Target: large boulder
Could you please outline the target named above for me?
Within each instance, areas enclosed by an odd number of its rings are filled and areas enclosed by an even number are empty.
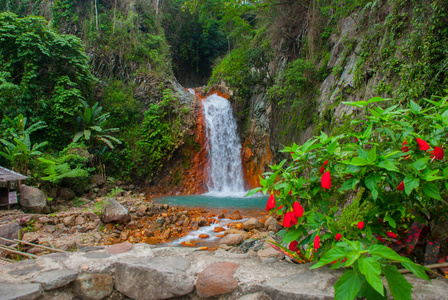
[[[12,222],[5,224],[0,224],[0,237],[1,237],[12,240],[18,238],[18,234],[19,232],[20,226],[18,222],[12,221],[14,222]],[[8,242],[0,240],[0,244],[7,244]]]
[[[114,286],[113,279],[110,275],[106,274],[89,274],[85,273],[77,277],[77,278],[74,284],[74,290],[76,295],[82,299],[94,300],[98,300],[103,299],[111,294]]]
[[[263,225],[260,221],[255,218],[251,218],[244,223],[243,224],[243,229],[247,231],[249,231],[253,229],[258,229],[263,227]]]
[[[46,206],[47,202],[47,198],[45,194],[40,190],[38,188],[32,187],[25,185],[20,185],[20,191],[21,195],[19,199],[19,202],[22,207],[34,213],[42,213]]]
[[[91,184],[95,184],[99,187],[103,186],[107,182],[106,178],[105,178],[102,176],[98,174],[97,174],[93,176],[92,175],[91,181],[90,179]]]
[[[190,263],[187,259],[180,257],[173,256],[169,257],[159,257],[146,259],[142,258],[131,260],[125,260],[115,263],[115,288],[120,292],[132,299],[138,300],[167,299],[183,296],[191,293],[194,289],[194,280],[187,275],[187,271],[190,267]]]
[[[238,283],[233,276],[234,273],[239,266],[238,264],[231,262],[223,262],[221,263],[216,263],[209,266],[199,274],[196,284],[196,289],[199,297],[204,298],[213,297],[219,295],[227,294],[235,291],[238,287]]]
[[[58,199],[62,200],[69,201],[75,198],[75,193],[69,188],[60,188],[57,193],[57,195]]]
[[[113,198],[108,198],[105,202],[105,204],[103,208],[103,212],[100,217],[101,221],[104,223],[116,222],[119,223],[127,223],[131,220],[128,210],[115,199]]]

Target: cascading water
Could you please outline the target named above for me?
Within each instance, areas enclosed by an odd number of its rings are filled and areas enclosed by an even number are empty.
[[[237,196],[241,197],[245,195],[241,156],[241,144],[237,134],[237,125],[233,115],[231,106],[228,100],[214,93],[203,100],[203,110],[206,126],[207,138],[209,145],[209,170],[208,174],[209,178],[208,186],[210,195],[223,197],[228,196]]]

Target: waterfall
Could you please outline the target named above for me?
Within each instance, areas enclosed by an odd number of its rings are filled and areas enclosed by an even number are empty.
[[[241,156],[241,144],[237,134],[237,125],[232,113],[230,102],[226,99],[214,94],[202,100],[209,151],[209,169],[208,173],[209,179],[208,186],[210,195],[223,196],[245,196]]]

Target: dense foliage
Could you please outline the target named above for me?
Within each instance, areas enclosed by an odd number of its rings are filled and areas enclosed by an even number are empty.
[[[336,136],[328,136],[322,132],[320,136],[311,139],[301,146],[295,145],[285,148],[284,152],[291,154],[292,162],[283,161],[278,165],[274,165],[261,181],[263,187],[254,190],[272,194],[267,210],[284,216],[283,223],[285,229],[281,234],[286,245],[290,244],[300,260],[309,261],[320,260],[316,267],[333,262],[332,268],[346,267],[351,269],[344,274],[335,285],[336,299],[353,299],[357,296],[365,296],[369,299],[381,299],[385,291],[381,282],[380,273],[385,275],[395,299],[400,293],[403,299],[410,299],[412,286],[406,283],[391,262],[398,261],[418,276],[427,279],[426,274],[409,259],[405,259],[378,243],[384,243],[397,250],[401,250],[411,254],[419,238],[411,228],[417,224],[428,229],[426,254],[424,258],[413,257],[426,264],[437,263],[441,242],[446,241],[446,236],[437,233],[444,222],[448,209],[446,189],[448,185],[448,169],[445,165],[445,155],[448,118],[448,97],[425,101],[425,105],[421,106],[412,101],[406,109],[392,104],[387,100],[377,97],[368,101],[350,102],[345,104],[367,109],[365,120],[353,120],[359,130]]]

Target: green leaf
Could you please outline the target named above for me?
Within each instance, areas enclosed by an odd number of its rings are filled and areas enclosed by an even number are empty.
[[[383,296],[376,291],[371,285],[366,282],[363,283],[360,295],[361,297],[365,297],[366,299],[367,300],[387,300],[387,291],[383,285],[383,291],[384,295]]]
[[[415,170],[420,171],[426,168],[427,167],[428,159],[427,157],[423,157],[414,162],[412,165],[415,169]]]
[[[412,111],[416,114],[420,113],[421,109],[422,109],[418,104],[411,100],[410,101],[410,107]]]
[[[254,195],[262,190],[262,188],[260,187],[256,187],[258,188],[255,188],[249,191],[245,196],[246,197],[248,197]]]
[[[353,300],[356,296],[360,290],[362,285],[363,279],[363,275],[353,270],[348,270],[344,272],[344,273],[334,285],[335,293],[335,299],[340,300]]]
[[[428,182],[424,182],[422,185],[422,189],[423,193],[431,198],[438,199],[436,200],[441,200],[441,197],[439,191],[439,187],[436,185],[432,183]]]
[[[379,263],[375,258],[371,257],[363,258],[365,257],[360,257],[358,261],[358,266],[361,273],[365,275],[367,281],[376,291],[382,295],[384,295],[384,289],[380,274],[381,272],[381,267]]]
[[[419,186],[419,184],[420,180],[412,175],[407,175],[404,180],[405,189],[405,193],[408,195],[410,195],[413,190]]]
[[[385,99],[381,97],[374,97],[372,98],[367,101],[368,104],[373,103],[379,102],[388,101],[388,99]]]
[[[352,159],[349,164],[357,166],[364,166],[369,164],[368,161],[360,157],[356,157],[352,158]]]
[[[389,224],[392,228],[396,228],[396,223],[394,219],[388,214],[386,214],[385,219]]]
[[[395,260],[401,262],[412,262],[411,260],[405,257],[403,257],[398,254],[393,250],[385,246],[376,244],[372,246],[372,247],[368,253],[373,256],[377,256],[385,258],[391,260]]]
[[[293,228],[290,228],[283,238],[283,240],[282,241],[287,244],[291,243],[293,241],[298,240],[298,239],[302,234],[302,230]]]
[[[430,281],[428,276],[425,271],[425,268],[416,264],[412,262],[402,262],[403,267],[411,271],[412,271],[413,274],[418,277],[425,280]]]
[[[318,268],[320,267],[346,257],[347,253],[345,249],[338,247],[335,248],[330,250],[326,252],[324,256],[320,258],[318,262],[311,267],[309,268],[312,269]]]
[[[368,102],[366,101],[358,101],[356,102],[341,102],[344,104],[357,107],[361,108],[367,106],[368,104]]]
[[[413,287],[405,278],[402,274],[400,274],[395,266],[391,265],[386,265],[383,269],[388,285],[394,300],[411,300],[411,291]]]
[[[385,169],[389,171],[398,172],[400,172],[396,165],[389,160],[384,160],[377,164],[377,167]]]
[[[366,177],[364,181],[366,185],[366,186],[371,192],[374,200],[378,198],[378,194],[376,182],[376,175],[378,174],[372,173]]]
[[[358,260],[361,255],[362,255],[363,251],[353,250],[347,254],[347,260],[344,265],[346,267],[348,267],[355,263],[354,262]]]
[[[87,141],[90,140],[91,132],[90,130],[84,130],[84,136]]]
[[[367,161],[372,164],[376,161],[377,155],[376,145],[372,150],[368,152],[368,154]]]

